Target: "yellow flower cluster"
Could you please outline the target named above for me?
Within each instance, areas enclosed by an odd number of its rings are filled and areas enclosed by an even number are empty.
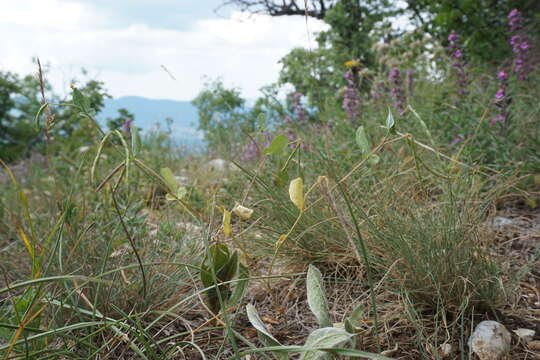
[[[358,67],[361,65],[359,61],[357,60],[350,60],[346,62],[345,61],[344,65],[349,68]]]

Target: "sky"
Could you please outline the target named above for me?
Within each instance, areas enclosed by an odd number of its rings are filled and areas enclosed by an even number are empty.
[[[279,60],[296,46],[315,47],[313,33],[324,29],[326,25],[317,20],[300,17],[272,17],[241,13],[234,7],[223,8],[215,12],[222,0],[0,0],[0,71],[10,71],[25,75],[37,71],[31,59],[38,56],[41,62],[49,66],[48,79],[58,94],[67,94],[72,78],[95,79],[104,81],[110,94],[115,97],[128,96],[140,96],[157,99],[192,100],[203,87],[205,77],[214,78],[221,76],[226,86],[240,88],[244,97],[250,100],[258,97],[260,88],[277,80],[280,67]],[[82,67],[88,71],[86,77],[80,74]]]

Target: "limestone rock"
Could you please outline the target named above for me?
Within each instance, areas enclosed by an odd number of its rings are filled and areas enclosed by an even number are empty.
[[[510,350],[511,340],[511,336],[508,330],[501,324],[495,321],[481,321],[476,327],[469,340],[469,346],[472,352],[476,354],[480,360],[499,360]]]
[[[528,343],[533,340],[534,337],[536,332],[534,330],[522,328],[520,328],[518,329],[513,331],[523,342]]]
[[[223,159],[217,158],[218,159],[213,159],[211,160],[204,166],[206,170],[208,170],[218,172],[224,172],[230,170],[238,170],[238,168],[231,162],[227,161]]]

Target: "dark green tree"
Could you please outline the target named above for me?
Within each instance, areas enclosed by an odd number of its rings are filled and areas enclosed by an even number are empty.
[[[231,151],[241,138],[243,133],[248,132],[253,132],[255,128],[255,121],[252,117],[248,116],[245,107],[245,101],[240,95],[240,91],[234,88],[226,89],[221,79],[217,79],[206,83],[204,88],[191,103],[197,108],[199,117],[199,129],[204,132],[204,136],[210,148],[227,151]]]
[[[118,108],[118,116],[114,118],[108,118],[107,121],[107,125],[110,131],[111,130],[116,130],[121,129],[124,125],[129,123],[130,124],[134,121],[135,117],[131,112],[124,108],[120,108],[119,110]]]
[[[422,28],[436,38],[446,44],[449,33],[453,30],[462,36],[467,48],[468,54],[481,62],[499,62],[509,55],[511,50],[508,44],[508,20],[507,16],[512,9],[517,9],[521,11],[525,24],[534,35],[540,33],[540,1],[536,0],[406,0],[407,9],[416,25]]]
[[[0,157],[6,161],[13,161],[20,157],[27,156],[32,149],[39,143],[39,131],[36,130],[33,122],[34,116],[39,109],[40,105],[38,96],[39,90],[39,83],[31,76],[27,76],[21,79],[17,75],[7,72],[0,72]]]
[[[32,75],[21,77],[9,72],[0,72],[0,155],[4,160],[11,161],[27,156],[33,151],[42,151],[45,139],[43,126],[45,113],[40,118],[40,129],[36,129],[35,118],[41,106],[42,99],[41,88],[42,86],[48,103],[55,104],[50,106],[53,120],[48,132],[50,142],[56,149],[71,150],[84,144],[89,144],[95,141],[95,135],[99,134],[97,124],[80,116],[79,110],[71,106],[64,105],[72,99],[61,100],[59,96],[54,94],[49,83],[45,81],[42,85],[38,78]],[[103,82],[90,80],[77,88],[89,99],[90,105],[96,115],[104,108],[104,99],[111,96],[107,94]]]

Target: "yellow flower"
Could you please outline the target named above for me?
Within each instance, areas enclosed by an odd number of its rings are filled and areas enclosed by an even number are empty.
[[[360,62],[357,60],[350,60],[346,62],[345,61],[344,65],[349,68],[358,67],[360,66]]]

